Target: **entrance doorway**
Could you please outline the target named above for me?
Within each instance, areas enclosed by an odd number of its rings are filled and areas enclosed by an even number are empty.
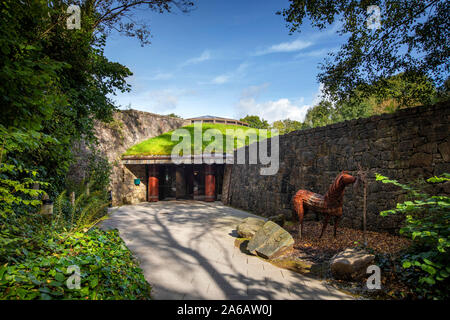
[[[183,164],[179,165],[171,164],[155,164],[149,166],[156,166],[156,172],[158,180],[158,200],[164,200],[187,199],[211,201],[220,200],[222,191],[223,177],[225,165],[221,164],[205,165],[207,164]],[[149,187],[148,194],[153,194]]]

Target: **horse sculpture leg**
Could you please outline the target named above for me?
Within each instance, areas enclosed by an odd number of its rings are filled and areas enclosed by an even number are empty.
[[[302,238],[303,232],[303,214],[300,220],[299,229],[299,238]]]
[[[335,216],[334,227],[334,238],[336,238],[336,235],[338,223],[341,217],[339,216]]]
[[[321,238],[327,226],[328,222],[330,216],[327,214],[326,213],[324,220],[322,229],[321,233],[319,237],[319,239]]]
[[[301,239],[302,237],[303,231],[303,227],[304,209],[303,202],[304,201],[300,200],[295,207],[299,220],[298,231],[298,238]]]

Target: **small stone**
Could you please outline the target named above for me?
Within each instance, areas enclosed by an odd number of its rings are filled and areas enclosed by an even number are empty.
[[[237,226],[237,232],[240,237],[245,238],[252,238],[258,230],[262,228],[262,227],[265,223],[265,220],[257,218],[249,217],[245,219],[244,218],[243,222],[238,225]]]
[[[444,193],[449,194],[450,194],[450,181],[444,183],[442,188],[443,188]]]
[[[366,273],[367,267],[373,263],[375,256],[354,248],[349,248],[337,254],[332,258],[330,263],[331,271],[333,275],[336,279],[349,280],[354,280],[362,278]]]
[[[269,221],[264,224],[262,228],[256,232],[254,236],[249,242],[247,247],[248,251],[253,254],[258,255],[266,259],[271,259],[279,256],[285,252],[293,248],[294,240],[290,234],[285,230],[281,227],[272,221]]]
[[[431,166],[432,162],[432,156],[431,154],[421,153],[416,153],[411,157],[410,162],[410,166],[413,167],[424,167]]]
[[[446,142],[439,144],[438,149],[439,147],[439,153],[440,151],[442,158],[445,160],[443,161],[449,162],[450,160],[450,141],[446,141]]]

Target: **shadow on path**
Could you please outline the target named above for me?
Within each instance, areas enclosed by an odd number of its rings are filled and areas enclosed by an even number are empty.
[[[192,201],[167,201],[169,202],[149,203],[132,206],[125,206],[115,209],[108,220],[103,222],[102,228],[117,228],[126,244],[139,260],[147,280],[154,288],[155,299],[325,299],[342,299],[343,295],[332,290],[328,290],[327,286],[299,274],[285,270],[281,271],[276,277],[270,277],[278,272],[268,263],[263,261],[246,265],[247,259],[257,259],[251,256],[247,256],[234,247],[234,242],[236,222],[251,215],[245,212],[217,204],[209,205]],[[268,273],[269,268],[273,273]]]

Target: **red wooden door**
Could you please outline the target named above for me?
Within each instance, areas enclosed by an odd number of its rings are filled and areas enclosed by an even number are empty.
[[[157,202],[159,199],[159,183],[157,166],[155,165],[149,165],[148,177],[148,201],[151,202]]]
[[[205,165],[205,201],[210,202],[216,201],[215,200],[215,178],[214,169],[213,165]]]

